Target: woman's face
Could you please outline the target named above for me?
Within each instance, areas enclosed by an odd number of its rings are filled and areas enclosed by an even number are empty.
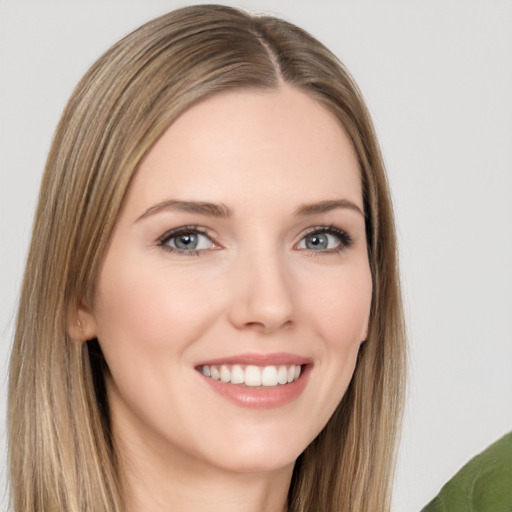
[[[288,468],[326,424],[346,390],[353,373],[360,344],[365,341],[373,287],[367,255],[360,174],[355,153],[341,124],[315,100],[290,86],[271,91],[243,90],[215,95],[188,109],[162,136],[144,160],[130,188],[103,262],[92,304],[81,311],[90,330],[97,336],[110,370],[107,385],[114,434],[119,443],[152,463],[193,469],[210,468],[248,472]]]

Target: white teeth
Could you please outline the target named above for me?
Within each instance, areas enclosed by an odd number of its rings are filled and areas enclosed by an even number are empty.
[[[285,384],[288,382],[287,375],[287,370],[286,366],[282,365],[279,368],[278,373],[278,377],[277,379],[279,384]]]
[[[244,384],[251,387],[260,387],[258,386],[271,387],[290,383],[298,379],[301,373],[301,365],[292,365],[288,366],[284,365],[276,366],[271,365],[263,367],[259,367],[254,365],[249,365],[244,368],[240,365],[236,364],[231,366],[226,364],[219,367],[212,365],[203,365],[200,370],[205,376],[225,383],[240,384]]]
[[[232,369],[231,370],[231,382],[234,384],[241,384],[245,382],[245,373],[243,369],[242,369],[240,365],[233,365]]]
[[[222,365],[220,369],[220,380],[223,382],[230,382],[231,380],[231,373],[229,369],[224,365]]]
[[[218,368],[214,366],[211,366],[210,368],[211,378],[213,378],[215,380],[220,380],[220,374]]]
[[[260,369],[256,366],[247,366],[245,373],[245,384],[248,386],[259,386],[262,384],[261,379],[261,373]]]
[[[275,366],[269,366],[265,367],[261,375],[261,382],[263,386],[276,386],[278,382],[278,374],[277,370]]]

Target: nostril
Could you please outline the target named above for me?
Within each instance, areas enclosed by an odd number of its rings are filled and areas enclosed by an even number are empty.
[[[283,322],[267,320],[268,321],[257,321],[247,322],[238,328],[264,333],[270,333],[278,330],[291,328],[293,326],[293,322],[291,320],[287,320]]]

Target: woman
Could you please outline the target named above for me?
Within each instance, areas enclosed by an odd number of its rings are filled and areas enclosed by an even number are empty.
[[[405,349],[392,213],[385,175],[371,121],[355,84],[338,60],[310,35],[282,20],[249,15],[220,5],[180,9],[148,23],[113,46],[92,67],[74,91],[57,129],[43,180],[21,299],[10,373],[9,419],[11,492],[14,510],[216,510],[388,510],[395,445],[402,404]]]

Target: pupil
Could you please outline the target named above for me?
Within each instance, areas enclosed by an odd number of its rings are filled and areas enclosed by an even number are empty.
[[[313,234],[315,235],[311,235],[306,238],[306,246],[311,249],[326,249],[328,245],[328,239],[326,235],[324,234]]]
[[[197,245],[197,237],[195,234],[189,233],[191,234],[186,234],[182,235],[177,238],[175,243],[177,248],[182,249],[194,249]]]

